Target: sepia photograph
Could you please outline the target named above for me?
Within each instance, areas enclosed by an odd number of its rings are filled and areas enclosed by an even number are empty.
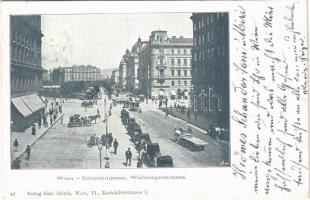
[[[63,15],[10,15],[10,38],[11,144],[11,169],[45,169],[158,168],[174,167],[181,168],[230,167],[229,89],[229,12],[208,13],[159,13],[137,14],[97,14]]]

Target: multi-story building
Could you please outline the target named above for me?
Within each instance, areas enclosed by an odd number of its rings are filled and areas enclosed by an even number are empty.
[[[41,16],[11,16],[10,21],[10,49],[11,61],[10,65],[11,77],[11,120],[12,130],[21,131],[30,126],[36,119],[38,114],[44,110],[45,105],[37,93],[42,83],[42,75],[45,70],[41,67],[41,39],[43,35],[41,31]]]
[[[114,86],[118,88],[119,86],[119,70],[113,70],[112,73],[111,77],[111,81]]]
[[[139,76],[138,72],[139,68],[139,54],[142,48],[146,45],[147,45],[147,42],[141,41],[141,39],[140,37],[136,43],[135,43],[130,52],[127,48],[124,61],[126,62],[126,79],[127,77],[126,84],[126,89],[129,91],[131,91],[139,89],[139,80],[138,76]]]
[[[152,32],[148,42],[145,46],[142,47],[139,53],[139,74],[140,88],[145,95],[155,97],[161,96],[172,97],[176,97],[177,93],[183,93],[184,96],[188,97],[191,87],[192,82],[191,71],[191,51],[193,43],[192,38],[177,37],[173,36],[169,38],[166,31],[157,30]]]
[[[126,88],[126,61],[125,63],[124,58],[122,58],[121,62],[120,60],[119,69],[119,87],[122,91],[123,90]]]
[[[192,52],[193,62],[192,61],[193,80],[194,92],[197,96],[202,93],[206,94],[204,99],[200,98],[196,99],[198,105],[201,105],[202,99],[204,105],[197,107],[201,111],[206,111],[204,113],[209,117],[213,119],[220,125],[228,127],[229,121],[229,52],[228,13],[194,13],[191,17],[193,24],[193,38],[194,44]]]
[[[94,66],[88,65],[87,66],[83,65],[75,65],[71,67],[61,67],[54,69],[52,73],[53,84],[61,84],[66,82],[75,81],[94,81],[101,80],[101,78],[100,69]]]

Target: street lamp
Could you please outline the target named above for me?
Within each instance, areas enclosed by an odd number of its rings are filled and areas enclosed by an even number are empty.
[[[101,156],[102,158],[101,154],[103,146],[103,143],[98,139],[97,143],[96,144],[98,148],[99,152],[100,166],[101,169],[102,167],[102,165]]]

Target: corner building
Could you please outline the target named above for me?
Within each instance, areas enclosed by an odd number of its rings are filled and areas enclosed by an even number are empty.
[[[166,31],[159,30],[151,32],[147,45],[142,47],[139,53],[139,82],[142,93],[150,97],[157,97],[161,96],[172,97],[176,97],[178,90],[183,92],[187,97],[190,91],[192,82],[191,71],[191,53],[193,42],[192,38],[185,38],[181,36],[179,37],[173,36],[169,38]]]

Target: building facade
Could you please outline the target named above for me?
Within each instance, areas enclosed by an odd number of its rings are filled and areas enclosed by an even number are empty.
[[[179,93],[183,93],[184,96],[188,97],[191,87],[192,82],[191,69],[191,60],[192,56],[191,53],[193,42],[192,38],[177,37],[173,36],[169,38],[166,31],[162,31],[153,31],[150,36],[147,45],[143,46],[139,54],[139,80],[141,91],[146,95],[151,97],[165,96],[175,98]]]
[[[41,65],[41,44],[43,35],[41,31],[41,16],[10,16],[10,54],[11,60],[10,64],[11,82],[11,124],[12,130],[21,131],[30,126],[36,119],[37,115],[44,110],[45,105],[37,93],[42,83],[42,75],[46,70],[43,69]]]
[[[127,48],[124,58],[125,63],[126,61],[126,89],[129,91],[139,90],[140,89],[139,78],[139,54],[142,48],[146,45],[147,45],[147,42],[141,41],[141,38],[138,38],[138,41],[135,43],[130,52]]]
[[[54,69],[52,73],[53,84],[57,84],[61,85],[63,83],[73,81],[94,81],[101,80],[101,76],[100,69],[94,66],[88,65],[87,66],[83,65],[75,65],[71,67],[61,67]]]
[[[207,117],[214,119],[216,124],[227,127],[229,123],[229,45],[229,35],[228,30],[229,24],[228,17],[228,13],[194,13],[191,17],[193,24],[193,41],[194,43],[192,53],[193,60],[192,64],[193,78],[194,93],[196,97],[203,93],[206,94],[204,99],[201,98],[195,99],[198,110],[203,111]]]
[[[118,88],[119,86],[119,70],[113,70],[112,73],[111,77],[111,81],[114,86]]]
[[[119,65],[119,87],[122,91],[123,90],[126,88],[126,61],[125,63],[124,58],[122,58]]]

